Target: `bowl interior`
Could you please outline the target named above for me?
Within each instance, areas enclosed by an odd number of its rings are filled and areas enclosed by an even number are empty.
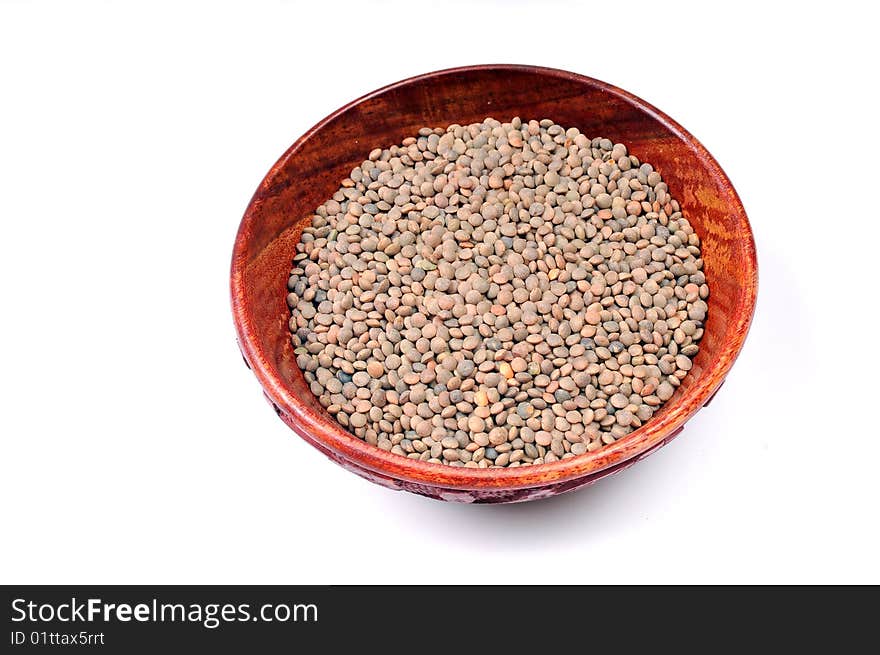
[[[681,424],[708,399],[723,380],[744,339],[754,306],[756,278],[754,243],[743,208],[727,178],[705,149],[676,123],[651,106],[614,87],[570,73],[539,68],[490,66],[439,72],[401,82],[364,97],[333,114],[298,140],[269,172],[249,205],[236,242],[232,275],[233,306],[242,349],[273,402],[329,433],[333,440],[360,441],[344,432],[324,411],[310,391],[295,362],[287,329],[286,282],[299,235],[318,205],[335,192],[343,178],[375,148],[395,145],[421,128],[478,122],[489,115],[499,120],[550,118],[563,126],[575,126],[589,137],[602,136],[627,145],[630,152],[657,169],[701,238],[706,277],[711,290],[705,333],[692,370],[671,400],[646,425],[607,449],[576,458],[593,460],[571,474],[600,469],[650,447]],[[361,463],[376,470],[387,468],[387,454],[376,457],[356,444],[350,443]],[[502,476],[545,466],[562,470],[564,462],[500,472]],[[462,469],[453,469],[447,482],[454,486]],[[436,466],[415,462],[438,477]]]

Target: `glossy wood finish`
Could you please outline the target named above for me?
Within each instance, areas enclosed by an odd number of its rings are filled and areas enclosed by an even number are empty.
[[[757,268],[754,241],[743,206],[726,175],[702,145],[668,116],[631,94],[601,82],[568,72],[534,67],[498,65],[446,70],[408,79],[369,94],[340,109],[304,134],[269,171],[245,212],[234,247],[231,276],[233,314],[241,350],[277,413],[294,431],[339,464],[379,484],[446,500],[469,502],[512,502],[528,500],[578,488],[628,466],[668,442],[719,388],[743,345],[754,311],[757,289]],[[286,282],[299,233],[315,208],[337,189],[341,180],[375,147],[387,147],[415,134],[420,127],[478,122],[488,115],[500,120],[550,118],[564,126],[575,126],[589,136],[601,136],[625,143],[633,154],[655,166],[702,239],[705,271],[711,291],[706,330],[693,368],[671,400],[643,427],[603,450],[544,465],[510,469],[468,469],[415,461],[379,450],[344,431],[317,403],[296,365],[287,329]]]

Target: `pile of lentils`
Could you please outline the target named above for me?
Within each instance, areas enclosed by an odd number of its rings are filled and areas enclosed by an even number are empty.
[[[706,317],[708,294],[699,239],[657,171],[628,152],[626,146],[544,120],[499,122],[488,117],[481,123],[422,130],[398,146],[373,150],[316,212],[301,237],[288,283],[291,336],[297,363],[321,405],[348,431],[380,449],[422,461],[469,467],[513,467],[557,461],[603,448],[642,426],[675,391],[692,366]]]

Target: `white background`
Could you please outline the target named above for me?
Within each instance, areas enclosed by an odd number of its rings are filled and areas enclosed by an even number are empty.
[[[438,3],[207,3],[11,2],[0,5],[0,273],[2,284],[0,434],[0,583],[754,582],[880,582],[878,514],[877,236],[878,214],[877,22],[866,3],[739,5],[643,3],[447,2]],[[582,492],[518,506],[461,506],[388,491],[342,470],[292,434],[274,415],[237,352],[228,299],[228,270],[233,239],[245,205],[269,166],[304,130],[353,97],[407,76],[457,65],[500,62],[531,63],[573,70],[622,86],[673,116],[706,145],[730,175],[749,213],[758,246],[761,291],[752,331],[724,389],[672,444],[636,466]]]

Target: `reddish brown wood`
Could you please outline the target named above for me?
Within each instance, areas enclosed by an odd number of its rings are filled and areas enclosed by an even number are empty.
[[[757,288],[757,263],[752,233],[743,207],[728,178],[705,148],[677,123],[651,105],[616,87],[569,72],[528,66],[494,65],[445,70],[405,80],[368,94],[333,113],[298,139],[269,171],[244,214],[234,246],[231,275],[233,314],[242,353],[281,418],[297,433],[336,462],[377,483],[441,499],[469,502],[511,502],[541,497],[581,487],[631,464],[670,440],[720,386],[743,345],[755,307]],[[344,431],[317,403],[296,365],[287,330],[286,283],[297,238],[315,208],[336,190],[340,182],[375,147],[387,147],[415,134],[420,127],[478,122],[488,115],[500,120],[550,118],[564,126],[575,126],[588,135],[606,137],[626,144],[634,155],[654,165],[702,239],[705,271],[711,292],[706,330],[693,368],[671,400],[643,427],[605,449],[578,457],[538,466],[509,469],[467,469],[414,461],[379,450]]]

